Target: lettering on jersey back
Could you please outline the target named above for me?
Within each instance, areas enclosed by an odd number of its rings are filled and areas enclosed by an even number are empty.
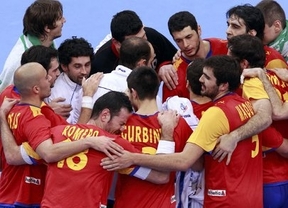
[[[161,128],[157,129],[148,128],[146,127],[136,126],[128,125],[130,126],[126,126],[126,131],[121,134],[123,138],[129,141],[130,142],[136,142],[151,143],[158,144],[159,141],[161,136]]]
[[[19,122],[19,118],[21,114],[22,113],[12,113],[8,114],[8,116],[7,121],[11,130],[16,129],[17,129]]]
[[[98,136],[99,132],[98,130],[92,129],[83,129],[76,126],[67,126],[63,129],[62,134],[62,135],[73,140],[80,140],[81,138],[90,137],[94,137]]]
[[[246,103],[242,103],[238,105],[235,107],[238,113],[241,120],[242,121],[243,121],[250,118],[254,115],[253,107],[251,103],[248,101],[244,102]]]

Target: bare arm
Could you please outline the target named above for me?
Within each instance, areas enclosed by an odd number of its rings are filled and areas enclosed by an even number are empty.
[[[282,156],[286,158],[288,158],[288,140],[284,138],[283,142],[280,147],[276,149],[276,152]]]
[[[158,75],[160,78],[165,84],[169,90],[175,89],[178,84],[178,76],[176,70],[172,64],[168,64],[170,65],[165,65],[161,66],[159,70]]]
[[[242,75],[245,77],[258,77],[262,82],[271,102],[272,106],[272,112],[273,120],[280,120],[287,119],[288,117],[288,104],[287,102],[283,102],[278,95],[275,88],[273,86],[267,76],[265,71],[261,68],[253,68],[249,69],[244,69]],[[285,76],[288,76],[288,70],[286,69],[275,69],[274,71],[277,75],[279,77],[282,79],[285,79]]]
[[[158,121],[161,126],[161,139],[159,142],[156,154],[161,155],[165,154],[174,153],[175,151],[175,143],[173,140],[173,136],[174,130],[178,123],[179,119],[179,115],[176,111],[168,110],[167,111],[159,113],[157,119],[158,117]],[[170,172],[166,171],[157,170],[153,170],[149,168],[145,168],[143,169],[149,170],[149,174],[145,180],[157,184],[161,184],[166,183],[169,181],[170,177]],[[142,168],[144,167],[140,167],[140,169]]]
[[[281,68],[277,68],[273,70],[277,75],[277,76],[283,80],[283,81],[288,82],[288,70],[285,68],[279,69]]]
[[[53,144],[51,139],[50,138],[41,143],[36,149],[37,154],[48,163],[55,162],[57,162],[63,159],[90,148],[92,148],[98,151],[104,152],[107,156],[113,158],[112,154],[118,155],[122,155],[123,148],[114,142],[112,141],[115,140],[104,136],[100,136],[98,137],[89,137],[75,141],[71,142],[61,142]]]
[[[263,70],[258,70],[258,76],[260,80],[261,80],[268,95],[271,102],[272,108],[272,112],[273,120],[280,120],[287,119],[288,117],[288,104],[287,102],[283,102],[279,97],[275,89],[272,85],[268,78]],[[286,70],[287,72],[287,69]]]
[[[122,169],[130,166],[134,164],[152,168],[153,169],[163,171],[172,171],[174,170],[185,171],[193,165],[201,156],[205,151],[200,147],[195,144],[191,143],[187,143],[184,149],[181,153],[177,153],[162,155],[149,155],[136,153],[132,153],[125,151],[121,156],[112,161],[105,158],[102,160],[101,164],[103,168],[111,171]]]
[[[232,154],[236,147],[238,142],[250,137],[259,133],[268,127],[272,122],[272,111],[270,101],[267,99],[262,99],[260,100],[256,100],[252,101],[254,112],[255,110],[255,115],[250,118],[248,122],[230,133],[222,136],[218,140],[218,144],[213,152],[213,157],[220,162],[227,156],[226,164],[228,165],[231,159]]]
[[[98,73],[91,75],[87,80],[83,79],[82,81],[83,97],[89,97],[91,101],[90,108],[82,99],[82,103],[81,112],[77,123],[87,123],[91,116],[93,107],[94,104],[92,99],[93,97],[93,96],[97,90],[100,82],[104,75],[103,74],[103,73],[98,72]]]
[[[72,108],[71,104],[67,104],[63,103],[65,100],[65,98],[59,97],[54,99],[48,103],[50,107],[54,110],[54,112],[63,117],[66,119],[70,116],[70,111],[71,113]]]
[[[18,100],[10,99],[5,99],[1,107],[0,112],[0,117],[1,125],[0,123],[1,129],[1,136],[4,153],[6,161],[9,165],[21,165],[26,164],[21,155],[20,148],[17,144],[9,127],[6,117],[8,113],[12,107],[17,101]]]

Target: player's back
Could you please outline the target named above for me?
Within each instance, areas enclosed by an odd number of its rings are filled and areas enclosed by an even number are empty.
[[[265,44],[264,49],[266,53],[265,67],[266,69],[270,69],[272,70],[276,68],[288,68],[287,64],[285,60],[281,54],[273,48],[269,47],[266,45]]]
[[[100,207],[100,204],[106,204],[109,189],[113,176],[113,172],[109,172],[103,169],[100,165],[101,160],[105,157],[104,153],[92,149],[88,149],[79,153],[58,162],[49,164],[46,181],[45,193],[42,202],[41,207],[59,208],[66,207],[74,208],[83,207]],[[121,145],[126,149],[128,148],[125,145],[127,142],[118,136],[110,134],[100,128],[93,125],[66,125],[58,126],[52,129],[52,138],[54,143],[65,142],[73,142],[73,140],[85,139],[86,136],[102,136],[104,135],[112,138],[116,138],[115,142]]]
[[[236,148],[233,153],[230,164],[227,166],[224,161],[220,162],[214,160],[210,154],[205,154],[205,178],[206,188],[204,206],[211,207],[216,207],[215,202],[217,199],[219,207],[242,207],[244,202],[249,208],[253,205],[258,208],[262,207],[262,179],[263,181],[262,171],[261,140],[256,135],[251,138],[248,138],[238,143]],[[232,95],[225,96],[219,99],[215,104],[215,106],[221,109],[224,113],[227,119],[229,130],[232,131],[247,122],[254,114],[252,104],[248,101],[235,94],[230,94]],[[247,195],[247,188],[248,186],[251,194]],[[210,113],[209,108],[204,115]]]
[[[2,151],[2,174],[0,180],[0,205],[12,206],[13,205],[20,204],[28,207],[34,205],[35,207],[39,206],[42,198],[44,189],[46,172],[46,165],[20,165],[16,166],[7,164],[4,155]],[[7,117],[8,123],[13,133],[17,145],[20,145],[24,142],[28,142],[34,150],[42,142],[50,137],[50,123],[41,113],[41,109],[37,107],[26,104],[17,104],[12,108]],[[37,131],[35,128],[37,125]]]
[[[170,181],[166,184],[155,184],[122,174],[118,175],[118,180],[116,188],[115,204],[115,208],[119,208],[124,207],[128,208],[132,207],[143,208],[149,207],[154,208],[164,208],[175,207],[174,185],[175,179],[175,173],[171,173]],[[161,134],[161,127],[158,122],[157,118],[158,112],[150,116],[134,114],[127,119],[126,128],[122,133],[122,137],[130,142],[136,148],[144,154],[155,154]],[[181,151],[185,145],[186,141],[192,132],[190,127],[183,118],[180,118],[178,125],[175,129],[173,137],[175,140],[175,147],[176,151]]]

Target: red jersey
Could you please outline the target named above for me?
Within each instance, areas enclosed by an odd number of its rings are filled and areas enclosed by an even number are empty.
[[[191,101],[191,105],[192,103],[194,113],[198,119],[201,119],[203,113],[209,108],[215,104],[211,101],[207,102],[208,103],[199,104],[194,101]]]
[[[2,105],[4,98],[11,98],[20,99],[20,95],[18,91],[16,89],[14,85],[10,85],[8,86],[4,89],[0,95],[0,105]]]
[[[181,57],[173,63],[173,66],[176,70],[178,78],[178,84],[175,89],[169,90],[165,84],[163,86],[163,101],[166,101],[167,98],[170,97],[177,95],[180,97],[185,97],[189,99],[189,92],[187,88],[186,87],[186,74],[187,68],[189,64],[191,61],[187,59],[181,55]]]
[[[68,122],[62,117],[54,112],[54,110],[48,105],[44,102],[43,102],[41,106],[41,113],[45,115],[46,118],[50,120],[51,124],[51,126],[64,125],[68,124]],[[11,98],[20,99],[20,95],[18,91],[14,85],[10,85],[4,89],[0,95],[0,105],[2,105],[3,101],[6,97],[9,98]]]
[[[115,203],[114,207],[117,208],[148,208],[146,207],[155,208],[175,208],[174,186],[175,178],[175,173],[171,173],[170,181],[166,184],[155,184],[125,175],[118,175],[118,180],[116,188]],[[161,127],[157,121],[158,112],[153,115],[149,116],[145,116],[134,114],[127,119],[126,128],[122,133],[122,137],[127,140],[143,153],[148,154],[155,154],[161,134]],[[173,137],[175,142],[175,149],[177,152],[182,151],[186,143],[186,141],[192,132],[190,127],[182,117],[181,117],[177,126],[175,129]]]
[[[100,166],[101,159],[106,157],[104,153],[91,149],[86,150],[56,163],[49,164],[47,174],[45,192],[41,205],[44,208],[61,208],[65,207],[70,208],[77,207],[99,207],[104,197],[107,201],[108,192],[113,176],[113,172],[108,172]],[[133,152],[137,151],[131,144],[119,136],[111,134],[96,126],[90,125],[79,124],[77,125],[64,125],[55,127],[51,130],[53,142],[55,143],[64,142],[70,142],[82,139],[88,136],[107,136],[111,138],[115,138],[115,142],[122,146],[126,150]]]
[[[266,53],[265,68],[267,69],[284,68],[288,68],[287,64],[285,60],[281,54],[273,48],[270,47],[266,45],[265,44],[264,49]]]
[[[0,181],[0,205],[20,205],[29,207],[34,206],[39,206],[42,198],[45,183],[46,167],[45,165],[39,165],[35,166],[27,165],[23,165],[15,166],[7,164],[5,158],[3,158],[3,169]],[[25,142],[29,143],[31,147],[35,150],[39,144],[50,137],[50,122],[41,113],[41,109],[37,107],[25,104],[18,104],[12,108],[8,115],[8,122],[16,141],[17,145],[20,145]],[[37,132],[35,129],[37,126]]]
[[[165,84],[163,87],[163,103],[169,97],[171,97],[177,95],[180,97],[185,97],[189,99],[189,92],[187,88],[186,87],[186,74],[187,68],[191,60],[186,59],[182,54],[179,59],[175,61],[173,65],[176,70],[178,77],[178,84],[175,89],[171,90],[169,90]],[[206,57],[207,58],[214,55],[226,55],[228,50],[227,47],[227,40],[224,40],[216,38],[211,38],[207,39],[204,39],[210,43],[210,49]]]
[[[287,183],[288,179],[288,159],[285,158],[280,155],[276,152],[275,151],[271,151],[267,153],[266,153],[263,160],[264,164],[264,184],[284,182]],[[276,91],[280,98],[283,102],[287,102],[288,100],[288,83],[285,82],[280,79],[273,71],[267,70],[266,74]],[[287,132],[288,120],[286,119],[284,120],[274,121],[273,120],[272,125],[284,138],[288,138],[288,130]]]
[[[205,154],[205,194],[204,207],[209,208],[225,207],[242,208],[243,206],[248,207],[263,208],[263,187],[262,168],[261,141],[256,134],[253,138],[248,138],[238,143],[236,148],[233,153],[230,164],[226,166],[225,161],[219,162],[213,159],[211,155]],[[214,106],[205,111],[195,131],[191,136],[188,141],[199,146],[207,152],[212,151],[216,145],[219,136],[226,134],[246,123],[254,114],[252,104],[248,101],[233,93],[216,100]],[[247,193],[247,188],[249,189],[249,193]],[[215,118],[217,118],[217,122],[215,122]]]

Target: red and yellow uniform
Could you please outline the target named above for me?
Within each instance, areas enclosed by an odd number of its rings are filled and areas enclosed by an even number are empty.
[[[211,207],[215,208],[220,207],[225,207],[242,208],[244,203],[248,207],[263,208],[263,199],[262,186],[263,182],[262,177],[262,165],[261,144],[257,134],[251,138],[248,138],[238,143],[237,147],[234,151],[230,164],[226,166],[225,161],[219,162],[207,154],[205,157],[205,194],[204,207]],[[196,130],[191,136],[188,141],[197,145],[207,152],[211,152],[214,148],[219,137],[230,132],[244,124],[254,115],[252,104],[248,101],[233,93],[229,93],[216,101],[214,107],[209,108],[203,115]],[[247,194],[247,187],[249,187],[249,194]],[[217,118],[217,122],[215,122],[215,118]]]
[[[178,84],[175,89],[171,90],[169,90],[165,84],[163,87],[163,103],[169,97],[171,97],[177,95],[180,97],[185,97],[189,99],[189,92],[187,88],[186,87],[186,74],[187,68],[191,60],[186,59],[182,54],[179,59],[175,61],[173,65],[177,72],[178,78]],[[215,38],[204,39],[210,43],[210,49],[206,57],[207,58],[211,56],[218,55],[226,55],[227,53],[227,41],[225,40],[220,39],[216,38]]]
[[[288,159],[285,158],[280,155],[276,152],[274,151],[268,152],[270,153],[265,154],[264,161],[264,184],[275,183],[282,183],[280,182],[287,183],[288,181]],[[267,70],[266,74],[268,78],[278,94],[280,99],[284,102],[288,102],[288,83],[285,82],[280,79],[274,72]],[[288,120],[287,119],[285,120],[274,121],[273,120],[272,125],[284,138],[288,138],[288,133],[287,128],[288,124]]]
[[[43,102],[41,106],[41,113],[44,114],[47,119],[50,120],[51,123],[51,127],[59,125],[63,125],[68,124],[66,120],[62,117],[54,112],[52,108],[44,102]],[[0,95],[0,105],[4,102],[2,101],[6,98],[9,98],[20,99],[20,95],[18,91],[14,85],[10,85],[4,89]]]
[[[215,104],[211,101],[210,101],[206,103],[201,104],[194,102],[196,101],[191,101],[191,105],[192,103],[194,113],[198,119],[201,119],[203,113],[209,108]]]
[[[166,184],[161,185],[155,184],[125,175],[118,175],[118,180],[116,188],[115,203],[114,208],[120,208],[124,207],[127,208],[145,208],[149,207],[154,208],[175,208],[174,186],[175,178],[175,173],[171,173],[170,181]],[[155,154],[161,134],[161,128],[157,119],[158,113],[153,114],[155,115],[146,116],[134,114],[128,118],[126,125],[126,129],[122,132],[122,137],[127,140],[140,151],[145,154]],[[186,141],[192,132],[190,127],[183,118],[180,118],[178,125],[175,129],[173,137],[175,142],[175,151],[183,151],[182,150],[185,145]]]
[[[279,52],[272,48],[266,45],[265,44],[264,49],[266,53],[265,67],[266,69],[270,69],[272,70],[276,68],[288,68],[287,64],[285,60],[281,54]]]
[[[45,182],[46,166],[42,164],[37,166],[25,165],[18,166],[8,165],[4,157],[2,160],[3,165],[2,174],[0,180],[0,206],[10,206],[16,205],[26,207],[39,207],[43,194]],[[50,129],[51,125],[50,123],[41,112],[41,108],[26,104],[18,104],[12,108],[8,115],[8,122],[15,138],[17,144],[20,145],[25,142],[29,143],[31,147],[35,150],[39,144],[50,137]],[[38,130],[35,130],[36,126]]]
[[[11,98],[20,99],[20,96],[18,91],[17,91],[15,86],[14,85],[10,85],[8,86],[1,92],[0,97],[0,104],[1,106],[5,98]]]
[[[12,205],[31,206],[39,207],[43,194],[44,184],[44,180],[46,172],[46,167],[42,164],[38,166],[23,165],[17,166],[7,165],[3,150],[2,143],[0,143],[1,151],[2,175],[0,181],[0,206],[4,206],[5,203],[8,207]],[[26,152],[34,162],[32,164],[38,164],[42,163],[42,160],[33,154],[35,149],[43,140],[50,138],[50,127],[63,124],[67,124],[66,120],[54,113],[54,112],[47,104],[43,102],[41,108],[41,109],[34,106],[24,105],[19,105],[12,109],[8,117],[9,124],[13,131],[14,136],[18,145],[24,144],[28,144],[29,148],[31,148],[31,152]],[[1,92],[0,99],[0,106],[5,98],[11,98],[20,99],[19,93],[14,85],[10,85]]]
[[[44,208],[70,207],[68,208],[79,207],[100,207],[101,202],[107,201],[108,192],[113,176],[113,172],[108,172],[100,166],[101,159],[107,156],[103,153],[92,149],[88,149],[58,162],[49,164],[47,174],[45,192],[41,205]],[[64,125],[55,127],[51,130],[53,142],[55,143],[64,142],[72,142],[81,139],[83,139],[88,136],[107,136],[111,138],[115,138],[115,142],[122,146],[126,150],[133,152],[137,151],[131,144],[119,136],[111,134],[98,127],[91,125],[80,125]]]
[[[288,186],[288,163],[286,159],[273,150],[278,147],[282,144],[283,138],[287,138],[288,134],[286,130],[288,124],[288,120],[282,120],[280,121],[273,121],[271,126],[260,134],[263,135],[263,170],[264,192],[264,206],[285,206],[285,199],[287,199],[287,192],[282,190],[287,190]],[[251,99],[267,99],[269,98],[267,94],[261,81],[257,78],[253,78],[249,79],[245,79],[242,92],[244,97]],[[284,82],[274,74],[274,72],[268,70],[266,74],[279,96],[284,102],[288,100],[287,91],[287,83]],[[270,136],[265,133],[270,130]],[[281,138],[279,140],[279,134]]]

